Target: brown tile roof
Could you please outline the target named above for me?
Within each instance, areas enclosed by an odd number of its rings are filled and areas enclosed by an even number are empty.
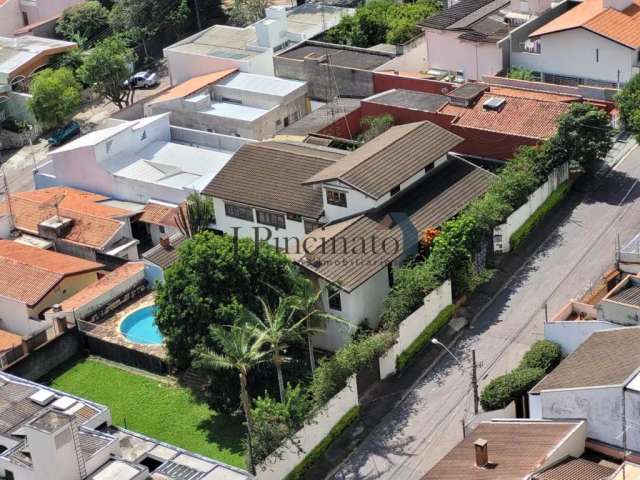
[[[0,296],[13,299],[31,306],[35,305],[52,289],[67,276],[99,270],[103,267],[101,264],[62,254],[29,246],[8,240],[0,240]]]
[[[556,447],[575,429],[579,426],[580,422],[564,422],[526,421],[508,422],[494,421],[496,422],[483,422],[469,435],[454,448],[424,476],[422,480],[522,480],[542,467]],[[489,460],[493,464],[491,468],[478,468],[475,464],[474,442],[480,438],[488,441]]]
[[[41,203],[50,203],[54,205],[57,199],[61,208],[104,218],[121,218],[131,215],[131,211],[99,203],[110,199],[105,196],[68,187],[51,187],[49,188],[15,193],[11,196],[29,200]]]
[[[0,330],[0,352],[4,352],[12,349],[17,347],[21,345],[23,341],[21,336],[4,330]]]
[[[175,217],[177,213],[177,208],[165,205],[154,203],[147,203],[144,208],[142,214],[138,219],[138,221],[151,224],[177,227],[177,225]]]
[[[309,186],[303,186],[302,182],[319,171],[334,163],[345,155],[345,151],[302,143],[292,143],[268,141],[259,143],[247,144],[240,148],[204,190],[204,194],[227,200],[288,213],[296,214],[315,219],[320,216],[323,210],[322,192]]]
[[[94,283],[83,289],[74,295],[62,302],[61,305],[63,311],[72,311],[81,307],[92,301],[138,274],[144,270],[144,264],[141,262],[128,262],[109,273]]]
[[[491,93],[498,96],[504,96],[526,98],[536,100],[558,102],[567,102],[580,101],[581,97],[577,95],[568,95],[532,90],[522,88],[506,87],[494,85],[491,85],[489,91]]]
[[[594,387],[622,385],[640,366],[640,327],[627,327],[624,328],[595,332],[577,349],[530,391],[534,393],[538,393],[544,390]]]
[[[88,200],[86,196],[73,194],[69,197],[56,197],[61,200],[59,210],[60,216],[73,219],[73,224],[70,230],[64,238],[65,241],[98,249],[104,248],[123,226],[123,222],[114,218],[131,214],[126,210],[104,205],[100,205]],[[56,213],[53,196],[37,190],[30,192],[23,192],[11,194],[11,213],[13,213],[16,229],[36,235],[38,234],[38,225],[45,220],[54,217]],[[7,201],[0,203],[0,213],[9,213],[10,209]],[[92,198],[106,199],[106,197],[97,196]]]
[[[297,260],[300,265],[333,283],[350,292],[402,254],[404,250],[415,246],[423,229],[432,226],[438,226],[461,211],[471,201],[485,193],[493,175],[462,160],[452,159],[405,193],[400,194],[392,203],[375,211],[349,219],[311,233],[310,237],[318,239],[316,248],[310,247],[307,254]],[[373,235],[378,246],[375,253],[371,247],[364,249],[357,247],[365,237],[369,243]],[[380,248],[386,239],[389,246],[386,253]],[[384,226],[390,218],[394,220],[390,228]],[[327,232],[330,228],[333,235],[329,240]],[[400,246],[399,252],[394,248],[395,243]],[[337,245],[336,252],[331,248],[333,244]],[[319,239],[325,238],[324,246]],[[347,248],[342,247],[346,241]]]
[[[170,248],[168,249],[159,244],[155,246],[143,254],[143,258],[159,266],[164,270],[173,264],[177,260],[179,247],[187,239],[181,233],[177,233],[169,237],[170,243]]]
[[[503,133],[538,139],[545,139],[550,137],[556,132],[558,118],[569,110],[570,105],[562,102],[544,101],[511,96],[499,96],[507,100],[500,111],[488,110],[483,107],[484,102],[496,95],[491,93],[485,93],[470,109],[453,105],[447,105],[440,110],[441,113],[459,117],[452,123],[461,127],[468,127],[483,130]]]
[[[635,49],[640,47],[640,0],[637,0],[621,12],[613,8],[604,8],[602,0],[586,0],[533,32],[529,37],[535,37],[577,28],[583,28],[610,39],[616,42]]]
[[[318,183],[337,179],[355,188],[376,199],[380,198],[392,189],[448,153],[453,148],[463,142],[462,138],[428,121],[422,121],[393,127],[348,154],[343,160],[336,162],[309,178],[304,184]]]
[[[534,475],[532,480],[604,480],[609,478],[615,471],[615,469],[602,465],[592,461],[581,458],[575,458],[569,457],[550,468],[546,469],[541,473]]]
[[[190,95],[216,82],[237,71],[237,67],[223,70],[195,77],[192,78],[173,87],[162,95],[154,99],[150,103],[152,104],[185,97]]]

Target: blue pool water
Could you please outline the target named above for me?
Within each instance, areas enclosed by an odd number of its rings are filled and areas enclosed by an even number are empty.
[[[120,326],[121,333],[129,340],[135,343],[144,344],[161,344],[164,339],[155,323],[155,306],[148,306],[139,309],[127,315]]]

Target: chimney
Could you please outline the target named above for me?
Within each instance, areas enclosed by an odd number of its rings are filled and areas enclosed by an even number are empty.
[[[165,250],[169,250],[171,249],[171,245],[170,240],[168,235],[164,234],[163,233],[160,237],[160,244]]]
[[[483,468],[487,467],[489,463],[488,450],[488,441],[479,437],[474,443],[475,453],[475,463],[477,467]]]

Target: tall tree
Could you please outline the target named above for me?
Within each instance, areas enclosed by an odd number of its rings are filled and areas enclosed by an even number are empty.
[[[640,132],[640,74],[636,74],[631,79],[618,94],[616,97],[616,103],[620,113],[621,120],[625,126],[638,135]]]
[[[573,103],[566,114],[561,117],[558,122],[558,129],[556,135],[550,139],[550,151],[555,165],[568,161],[588,172],[596,170],[611,148],[613,142],[612,131],[608,115],[605,111],[587,103]]]
[[[211,198],[202,195],[196,192],[192,192],[187,199],[178,209],[176,216],[176,222],[181,233],[187,237],[191,237],[201,232],[208,230],[211,223],[215,221],[214,207]]]
[[[53,127],[59,126],[67,122],[77,111],[81,103],[80,85],[75,78],[71,69],[67,68],[46,69],[37,74],[31,83],[30,88],[31,98],[28,105],[38,121],[48,126]]]
[[[264,243],[256,244],[252,239],[236,239],[230,236],[221,236],[207,231],[198,234],[181,245],[178,260],[165,272],[164,281],[156,289],[157,323],[166,340],[166,346],[171,359],[178,369],[185,369],[190,366],[192,349],[204,343],[212,348],[216,346],[209,343],[208,333],[210,325],[230,325],[245,307],[259,312],[260,304],[256,297],[262,297],[274,304],[278,296],[268,283],[289,296],[293,290],[298,275],[291,262],[284,254]]]
[[[108,21],[109,11],[96,0],[92,0],[69,7],[64,10],[55,27],[56,33],[63,36],[65,39],[75,41],[80,38],[87,42],[91,41],[108,28]]]
[[[285,386],[282,371],[282,365],[289,360],[285,351],[294,343],[302,343],[304,336],[304,331],[307,321],[306,317],[295,319],[295,311],[287,299],[281,299],[274,310],[263,299],[259,298],[263,312],[261,317],[248,310],[243,311],[243,317],[247,323],[254,325],[261,336],[265,344],[269,346],[269,354],[277,373],[278,386],[281,401],[285,401]]]
[[[125,82],[131,74],[136,57],[134,52],[120,37],[112,36],[103,40],[96,45],[85,58],[84,62],[79,71],[80,76],[87,85],[91,85],[94,91],[109,100],[121,109],[130,104],[133,98],[133,90],[125,86]]]
[[[250,371],[258,364],[265,361],[267,353],[262,350],[263,340],[254,329],[245,324],[235,324],[229,327],[211,326],[210,333],[213,341],[221,346],[220,352],[214,351],[200,347],[195,351],[196,357],[196,363],[199,368],[213,370],[234,370],[238,372],[240,388],[240,398],[244,413],[247,428],[249,461],[252,473],[255,473],[254,457],[252,446],[253,421],[251,413],[251,401],[247,386],[248,379]]]

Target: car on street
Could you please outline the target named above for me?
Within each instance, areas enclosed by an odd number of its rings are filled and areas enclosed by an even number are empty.
[[[146,71],[141,71],[143,72],[138,72],[133,75],[127,80],[125,82],[125,87],[136,88],[150,88],[158,85],[159,81],[157,74],[152,72]]]
[[[65,143],[80,133],[80,125],[75,121],[71,121],[66,125],[54,131],[52,135],[48,139],[48,143],[52,146],[56,147],[61,145]]]

